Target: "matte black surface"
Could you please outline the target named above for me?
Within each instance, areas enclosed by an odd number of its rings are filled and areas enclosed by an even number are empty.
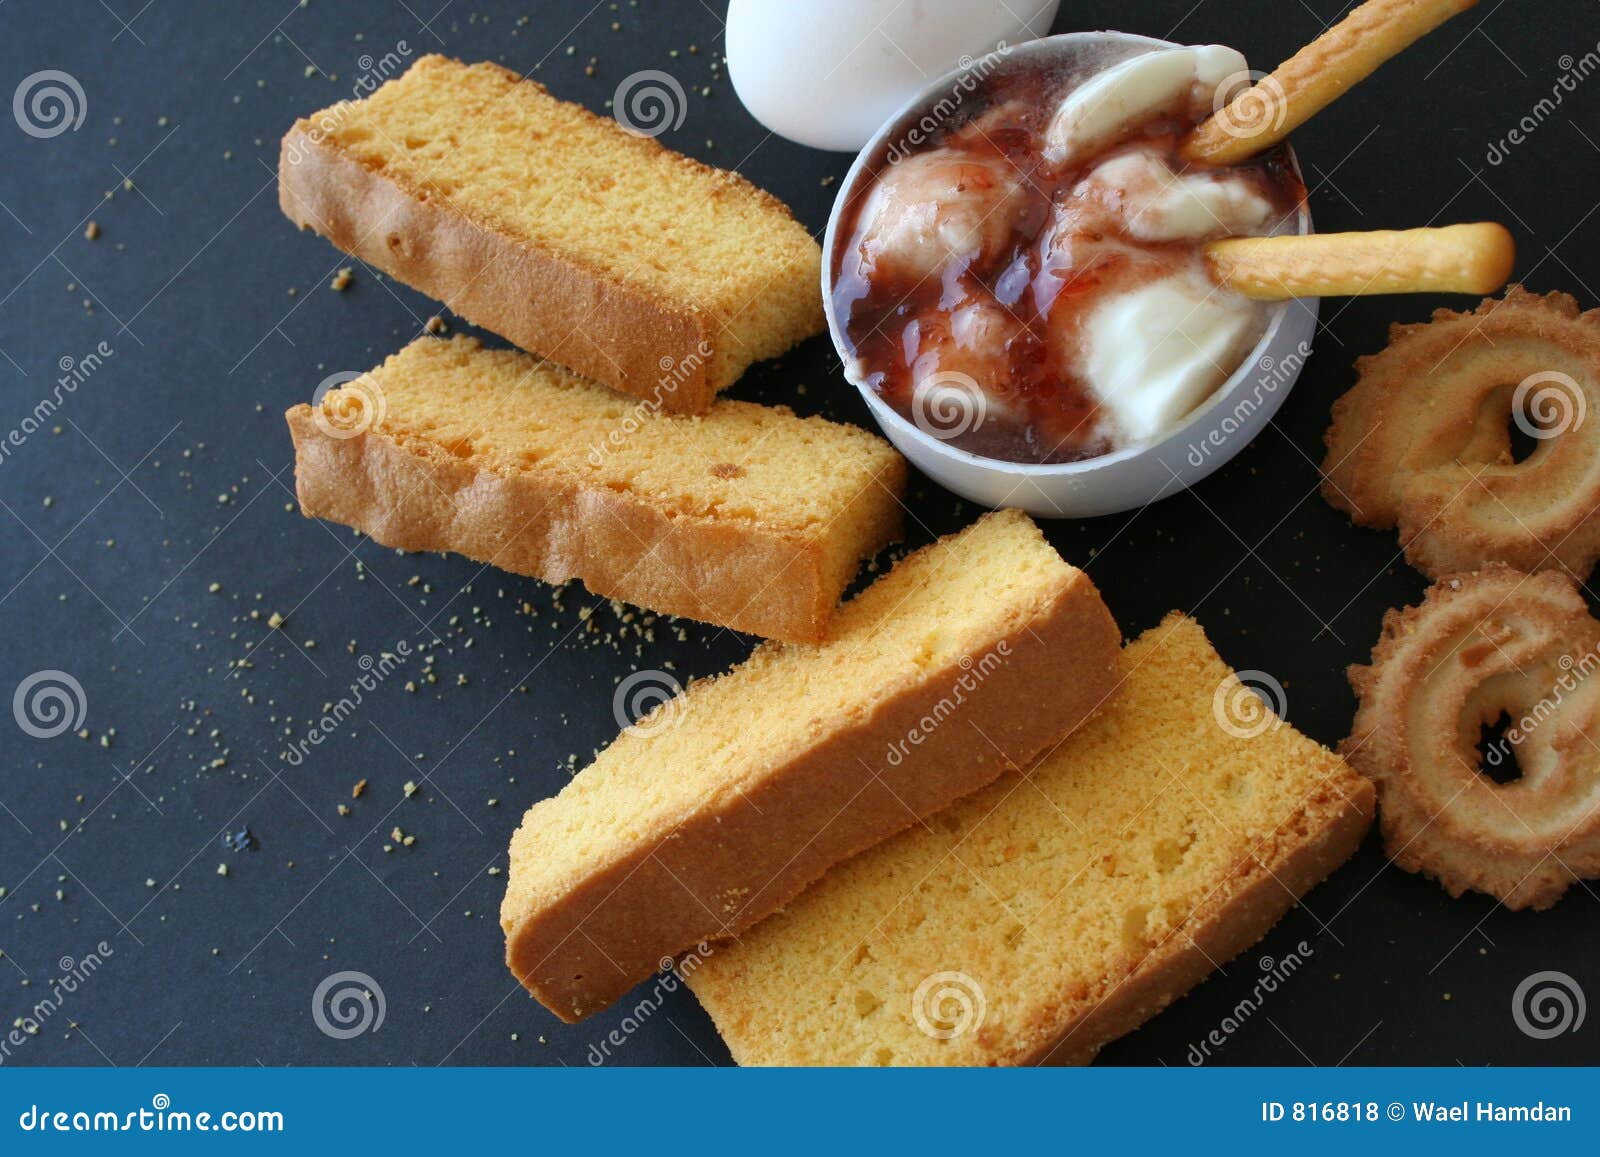
[[[100,969],[5,1064],[586,1064],[634,1001],[577,1026],[561,1026],[510,981],[496,919],[507,839],[528,804],[555,791],[616,733],[611,694],[619,676],[671,662],[680,679],[725,669],[751,641],[695,626],[607,644],[618,618],[575,585],[566,594],[456,558],[400,555],[292,510],[292,453],[281,413],[333,372],[367,369],[417,334],[436,305],[363,267],[342,295],[328,281],[348,260],[277,211],[277,142],[294,118],[347,95],[364,62],[398,49],[498,60],[599,111],[631,71],[664,68],[692,89],[685,123],[665,141],[775,191],[818,234],[848,159],[772,139],[743,111],[720,69],[721,3],[476,2],[238,3],[12,0],[0,8],[0,97],[42,68],[69,71],[88,102],[81,129],[37,140],[0,115],[0,426],[16,431],[63,372],[105,344],[112,351],[40,429],[0,457],[0,693],[42,668],[67,671],[84,687],[89,738],[32,739],[5,718],[0,730],[0,1031],[46,995],[53,976],[107,944]],[[1281,680],[1293,724],[1329,744],[1345,735],[1354,705],[1342,669],[1367,655],[1386,607],[1416,599],[1426,584],[1399,559],[1394,535],[1356,529],[1317,496],[1322,431],[1356,356],[1381,347],[1389,321],[1422,319],[1442,300],[1327,302],[1315,355],[1272,429],[1198,490],[1136,514],[1048,528],[1065,557],[1088,567],[1129,636],[1177,606],[1197,615],[1226,659]],[[1578,886],[1551,912],[1510,914],[1482,896],[1452,901],[1434,883],[1387,867],[1375,839],[1255,949],[1142,1030],[1105,1050],[1104,1063],[1181,1064],[1253,988],[1264,961],[1310,946],[1306,964],[1213,1052],[1218,1063],[1544,1063],[1600,1060],[1596,1019],[1554,1040],[1531,1039],[1513,1023],[1512,991],[1530,973],[1557,968],[1600,996],[1596,891]],[[1484,1],[1355,90],[1296,136],[1322,230],[1502,219],[1520,240],[1519,278],[1600,306],[1595,177],[1600,173],[1600,80],[1580,81],[1500,165],[1487,154],[1600,38],[1590,0]],[[1338,0],[1066,2],[1057,31],[1111,27],[1194,42],[1232,42],[1268,68],[1343,11]],[[748,375],[735,394],[865,423],[825,338]],[[614,1063],[728,1063],[708,1019],[681,990],[608,1053]],[[341,969],[369,973],[386,996],[382,1029],[342,1042],[320,1032],[310,1012],[318,982]],[[378,654],[406,643],[412,656],[300,767],[282,756]],[[917,479],[913,545],[970,521],[977,511]],[[260,847],[229,851],[223,834],[249,827]],[[385,851],[397,824],[416,844]]]

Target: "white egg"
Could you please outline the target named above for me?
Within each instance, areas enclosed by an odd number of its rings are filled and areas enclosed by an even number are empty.
[[[776,134],[815,148],[857,151],[890,116],[933,79],[957,66],[963,56],[977,57],[1002,43],[1014,44],[1048,34],[1060,0],[730,0],[725,38],[729,72],[740,99],[755,118]]]

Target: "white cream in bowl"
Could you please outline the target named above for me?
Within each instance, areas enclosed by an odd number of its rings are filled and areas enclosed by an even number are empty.
[[[1241,168],[1189,165],[1175,144],[1210,109],[1217,85],[1242,70],[1243,58],[1221,46],[1182,47],[1112,32],[1055,37],[1028,44],[941,79],[880,130],[847,175],[825,237],[823,287],[831,331],[847,370],[891,439],[923,470],[957,492],[986,504],[1019,506],[1041,515],[1097,514],[1139,505],[1205,476],[1238,450],[1276,409],[1308,351],[1317,302],[1266,304],[1245,300],[1210,281],[1200,246],[1215,237],[1310,228],[1297,171],[1286,149]],[[1237,414],[1218,409],[1241,388],[1252,396]],[[1281,367],[1264,383],[1250,383],[1263,366]],[[928,132],[935,110],[949,122]],[[1202,428],[1215,410],[1219,426]]]

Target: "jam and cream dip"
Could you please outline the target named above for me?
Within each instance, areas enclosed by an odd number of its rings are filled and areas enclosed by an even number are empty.
[[[1271,308],[1216,285],[1200,248],[1218,237],[1271,234],[1291,225],[1305,191],[1280,147],[1237,167],[1190,163],[1179,154],[1182,139],[1249,73],[1242,55],[1215,45],[1158,49],[1104,65],[1092,59],[1049,67],[998,67],[939,125],[908,148],[887,148],[845,207],[833,256],[832,303],[845,339],[850,374],[927,432],[979,455],[1020,462],[1071,462],[1151,442],[1177,425],[1224,382],[1263,334]]]

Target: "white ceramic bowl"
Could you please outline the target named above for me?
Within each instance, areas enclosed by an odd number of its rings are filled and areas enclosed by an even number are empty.
[[[1305,298],[1273,306],[1263,338],[1219,389],[1176,428],[1157,441],[1073,463],[1044,465],[1004,461],[973,454],[932,436],[893,409],[860,379],[833,308],[833,275],[836,235],[842,211],[889,142],[916,136],[915,124],[924,112],[965,78],[988,75],[984,63],[1003,55],[1007,67],[1047,66],[1067,48],[1097,47],[1123,58],[1176,45],[1170,42],[1113,32],[1063,34],[1026,43],[959,68],[931,83],[878,130],[856,158],[836,198],[823,241],[822,290],[830,333],[845,367],[846,376],[859,389],[885,435],[922,472],[956,494],[989,507],[1017,507],[1039,517],[1090,517],[1135,509],[1194,485],[1232,458],[1267,425],[1296,381],[1315,334],[1319,299]],[[1303,205],[1297,219],[1300,234],[1312,232],[1309,212]]]

